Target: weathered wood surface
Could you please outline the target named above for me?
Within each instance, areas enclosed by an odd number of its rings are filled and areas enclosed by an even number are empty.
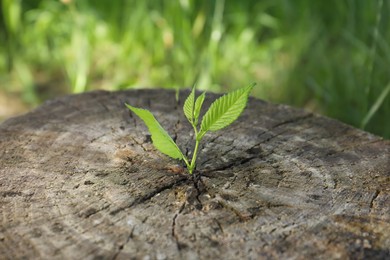
[[[0,127],[0,259],[11,259],[242,259],[281,258],[306,259],[316,258],[323,259],[388,259],[390,244],[390,142],[336,121],[286,106],[271,104],[251,98],[246,110],[237,122],[222,131],[206,135],[199,157],[198,172],[201,178],[188,178],[176,162],[157,152],[150,143],[150,137],[143,123],[125,108],[124,102],[151,110],[182,148],[193,147],[190,125],[186,121],[181,110],[182,104],[176,103],[174,92],[162,90],[139,90],[112,93],[106,92],[95,92],[61,98],[47,103],[29,114],[3,122]],[[206,109],[216,95],[208,94],[205,103]],[[181,103],[189,92],[184,92],[180,96]]]

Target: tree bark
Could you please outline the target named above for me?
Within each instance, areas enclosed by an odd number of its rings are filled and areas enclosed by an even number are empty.
[[[252,98],[240,118],[230,126],[216,133],[208,133],[203,140],[198,159],[198,166],[194,175],[187,175],[183,164],[171,159],[154,149],[146,126],[124,106],[125,102],[138,107],[149,109],[177,142],[182,150],[189,155],[194,143],[191,127],[183,115],[182,105],[189,91],[182,91],[177,102],[174,92],[165,90],[132,90],[111,93],[101,91],[63,97],[46,103],[31,113],[5,121],[0,126],[0,259],[7,259],[226,259],[312,259],[388,259],[390,254],[390,142],[337,121],[284,105],[276,105]],[[203,107],[207,108],[218,95],[208,93]]]

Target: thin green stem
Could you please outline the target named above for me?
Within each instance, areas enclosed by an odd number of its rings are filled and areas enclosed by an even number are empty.
[[[187,158],[183,153],[182,156],[183,154],[183,159],[188,169],[189,169],[190,165],[190,164]]]
[[[196,138],[196,142],[194,151],[193,156],[191,160],[191,164],[189,168],[189,171],[191,175],[195,167],[197,155],[198,150],[199,146],[200,140],[197,140]]]
[[[195,138],[198,136],[198,132],[196,128],[196,125],[194,124],[192,124],[194,130]]]
[[[197,130],[195,122],[192,122],[191,125],[192,125],[194,130],[195,138],[196,141],[194,150],[193,155],[191,159],[191,164],[187,164],[187,168],[188,168],[190,174],[192,174],[193,170],[194,170],[196,161],[197,153],[199,145],[200,140],[198,140],[198,130]]]

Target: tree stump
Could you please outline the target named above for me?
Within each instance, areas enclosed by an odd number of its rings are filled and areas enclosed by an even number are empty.
[[[101,91],[63,97],[46,103],[31,113],[5,121],[0,126],[0,259],[193,259],[313,259],[390,259],[390,142],[337,121],[284,105],[277,105],[251,98],[244,112],[236,122],[219,132],[207,134],[200,149],[196,174],[187,176],[184,165],[163,155],[153,148],[146,126],[124,106],[124,102],[150,110],[187,154],[193,149],[194,143],[191,127],[183,115],[182,104],[189,92],[181,91],[177,102],[174,92],[165,90],[132,90],[112,93]],[[208,93],[203,107],[207,108],[218,95]]]

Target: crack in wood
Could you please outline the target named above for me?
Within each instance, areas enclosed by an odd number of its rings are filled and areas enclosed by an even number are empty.
[[[148,150],[144,147],[144,142],[140,142],[136,140],[133,136],[130,135],[129,137],[138,145],[145,151],[143,152],[146,152],[147,154]]]
[[[375,190],[375,192],[372,197],[369,204],[369,213],[371,213],[371,212],[374,208],[374,202],[378,197],[381,192],[380,190]]]
[[[183,202],[178,211],[174,216],[172,220],[172,229],[171,233],[176,243],[177,247],[177,248],[180,252],[184,246],[185,248],[185,244],[181,243],[179,240],[178,233],[177,235],[176,228],[176,221],[177,217],[181,214],[185,207],[186,203],[186,202],[187,201]]]
[[[186,176],[181,176],[181,177],[170,183],[166,185],[159,187],[152,191],[142,196],[137,198],[133,201],[124,206],[115,209],[110,212],[110,215],[115,215],[122,211],[132,207],[136,206],[145,202],[151,199],[157,195],[158,194],[164,191],[172,188],[175,186],[180,185],[188,181],[190,179]]]
[[[233,180],[231,180],[231,181],[224,184],[223,189],[225,189],[225,190],[230,188],[236,180],[237,178],[237,174],[234,174]]]
[[[194,172],[193,177],[193,183],[195,188],[197,192],[195,198],[199,204],[201,210],[203,207],[203,205],[200,199],[201,193],[202,195],[203,190],[200,188],[199,183],[203,185],[204,185],[201,179],[201,175],[196,172]]]
[[[231,162],[231,163],[224,165],[221,166],[210,170],[207,172],[214,171],[223,171],[231,168],[236,166],[240,166],[245,164],[252,160],[257,158],[257,156],[250,156],[252,157],[243,158],[240,160]]]
[[[90,143],[92,143],[105,136],[107,135],[105,133],[100,135],[96,137],[95,137],[90,140]]]
[[[212,139],[207,142],[209,143],[215,143],[215,142],[218,138],[222,136],[222,134],[220,133],[216,133],[218,134],[214,134],[215,136],[211,138]]]
[[[295,123],[305,120],[314,116],[312,113],[309,113],[309,114],[302,116],[300,116],[283,121],[276,124],[272,126],[272,129],[274,129],[284,125],[289,124]]]
[[[111,205],[107,204],[105,205],[104,205],[98,209],[97,209],[93,207],[88,208],[85,210],[79,213],[79,216],[83,218],[88,218],[93,215],[97,214],[97,213],[102,211],[108,208],[109,208],[109,206]]]
[[[236,150],[236,148],[235,147],[231,147],[231,148],[225,151],[221,154],[217,154],[217,156],[210,158],[202,162],[202,165],[207,165],[210,161],[214,161],[218,158],[224,157],[225,156],[229,153],[234,150]]]

